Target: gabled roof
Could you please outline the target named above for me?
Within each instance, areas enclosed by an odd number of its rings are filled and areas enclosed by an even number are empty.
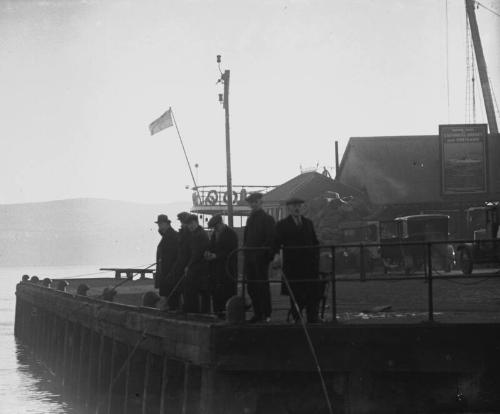
[[[371,201],[376,204],[408,203],[435,200],[441,198],[439,136],[435,135],[420,136],[368,137],[360,138],[356,137],[350,139],[342,160],[337,178],[341,182],[366,191]]]
[[[442,202],[444,198],[441,193],[441,174],[440,143],[438,135],[421,135],[423,136],[355,137],[350,139],[342,160],[336,179],[342,183],[352,186],[366,192],[371,203],[379,205],[397,204]],[[496,160],[499,154],[499,137],[488,135],[488,150],[490,182],[490,195],[484,194],[485,199],[500,191],[500,175]],[[478,194],[475,198],[482,198]]]
[[[265,194],[264,199],[264,204],[284,204],[290,197],[297,197],[307,201],[319,196],[323,194],[327,191],[337,192],[342,197],[348,196],[365,197],[360,191],[347,185],[343,184],[317,172],[313,171],[303,173],[291,179]]]

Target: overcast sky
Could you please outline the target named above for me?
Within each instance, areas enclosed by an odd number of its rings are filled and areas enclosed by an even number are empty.
[[[234,184],[279,184],[299,173],[299,167],[333,166],[335,138],[343,150],[350,136],[437,134],[439,124],[465,122],[465,9],[463,0],[448,0],[450,109],[448,118],[446,79],[446,0],[333,0],[247,1],[85,0],[0,1],[0,204],[81,197],[91,197],[150,202],[189,201],[191,180],[174,127],[150,137],[147,125],[172,106],[192,164],[199,163],[199,185],[225,182],[224,112],[216,97],[221,90],[215,83],[219,76],[215,55],[222,54],[222,68],[231,70],[230,100],[233,177]],[[500,17],[480,7],[477,14],[493,90],[500,97]],[[500,0],[481,0],[481,3],[500,14]],[[485,121],[484,110],[479,111],[478,121]]]

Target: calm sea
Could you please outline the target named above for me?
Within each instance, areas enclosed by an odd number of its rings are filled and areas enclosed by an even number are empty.
[[[16,342],[14,335],[15,289],[23,274],[37,275],[41,278],[46,277],[65,278],[98,272],[98,266],[68,266],[66,267],[8,268],[0,268],[0,414],[84,414],[85,412],[82,408],[63,400],[51,374],[32,354],[29,349]],[[102,273],[94,276],[108,276]]]

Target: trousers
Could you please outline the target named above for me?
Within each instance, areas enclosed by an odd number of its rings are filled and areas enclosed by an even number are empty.
[[[251,299],[254,313],[254,316],[259,319],[264,319],[270,317],[272,309],[271,304],[270,286],[268,280],[268,273],[269,261],[264,259],[256,258],[252,258],[244,260],[244,274],[248,284],[248,292]]]

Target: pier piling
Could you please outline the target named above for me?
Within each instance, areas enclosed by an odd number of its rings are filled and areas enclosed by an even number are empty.
[[[229,324],[202,315],[170,316],[163,312],[77,296],[21,281],[17,289],[15,332],[22,347],[32,354],[60,379],[64,397],[73,397],[86,413],[155,414],[178,413],[186,414],[279,413],[293,406],[296,413],[325,412],[325,405],[301,327],[289,324]],[[469,406],[489,409],[500,406],[500,397],[496,391],[500,382],[499,363],[500,328],[498,323],[380,324],[336,324],[337,306],[335,268],[335,248],[331,248],[332,257],[331,292],[332,323],[312,324],[308,328],[336,413],[360,414],[369,409],[375,412],[405,412],[404,395],[422,402],[421,412],[435,411],[436,404],[451,412],[454,403],[468,401]],[[429,271],[427,277],[430,321],[433,315],[433,274]],[[432,268],[430,248],[427,267]],[[439,287],[436,273],[436,293]]]

